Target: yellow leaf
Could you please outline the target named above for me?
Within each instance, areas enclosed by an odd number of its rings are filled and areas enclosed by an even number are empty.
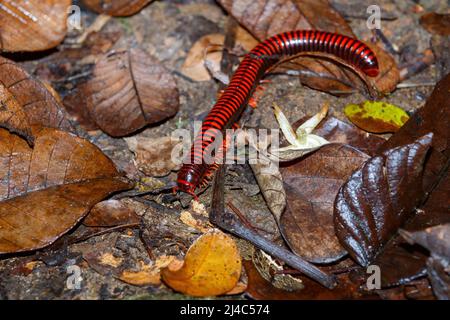
[[[218,230],[214,229],[198,238],[190,248],[185,257],[184,264],[179,268],[174,270],[171,265],[167,268],[161,270],[162,278],[166,284],[175,290],[193,296],[213,296],[225,294],[235,287],[240,277],[241,271],[241,258],[234,240],[230,237]]]
[[[369,132],[378,133],[396,132],[409,118],[408,114],[402,109],[394,105],[378,101],[366,101],[360,105],[354,104],[349,104],[344,108],[344,112],[350,121],[362,129]]]

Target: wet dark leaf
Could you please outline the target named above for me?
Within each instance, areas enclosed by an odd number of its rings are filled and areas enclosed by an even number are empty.
[[[364,266],[369,265],[380,252],[385,244],[397,231],[411,215],[413,210],[419,204],[423,193],[422,184],[423,163],[432,140],[432,134],[428,134],[419,139],[414,143],[392,149],[385,152],[384,156],[376,156],[367,161],[362,168],[353,173],[349,180],[341,187],[336,198],[334,215],[336,234],[341,242],[357,262]]]

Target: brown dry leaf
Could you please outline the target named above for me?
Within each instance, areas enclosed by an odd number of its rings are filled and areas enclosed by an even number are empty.
[[[259,159],[257,163],[250,164],[252,170],[268,207],[276,219],[278,224],[282,213],[285,209],[286,205],[286,195],[281,174],[275,164],[269,160],[265,162]]]
[[[299,29],[315,29],[343,34],[348,36],[355,37],[351,29],[340,14],[333,9],[326,0],[305,0],[301,1],[287,0],[219,0],[222,6],[260,41],[281,32]],[[399,73],[392,57],[380,49],[368,44],[376,52],[380,65],[380,75],[373,79],[365,79],[366,83],[354,72],[347,68],[343,68],[335,63],[326,60],[309,57],[299,57],[279,67],[279,70],[298,70],[303,83],[313,88],[336,94],[350,93],[354,90],[366,91],[368,85],[370,91],[373,84],[378,92],[387,93],[394,90],[399,80]],[[335,60],[331,55],[325,57]]]
[[[67,30],[67,19],[71,0],[42,0],[38,1],[20,0],[3,0],[0,4],[0,51],[39,51],[49,49],[58,45],[65,37]]]
[[[148,265],[140,261],[140,270],[138,271],[125,270],[117,277],[122,281],[132,285],[138,286],[159,285],[161,284],[161,277],[160,273],[161,269],[166,267],[170,264],[175,263],[177,260],[175,256],[168,256],[164,255],[158,258],[154,263]]]
[[[205,66],[205,59],[209,62],[212,67],[212,71],[216,72],[220,72],[220,63],[222,59],[222,50],[225,38],[225,36],[221,34],[209,34],[196,41],[189,51],[181,69],[181,73],[195,81],[207,81],[211,79],[211,74]]]
[[[34,140],[30,132],[33,127],[49,127],[74,132],[73,126],[70,122],[68,115],[51,92],[49,92],[46,86],[38,80],[34,78],[14,62],[0,56],[0,85],[3,89],[3,93],[8,100],[12,101],[6,105],[6,109],[2,107],[0,110],[0,126],[6,127],[14,132],[23,133],[25,138],[29,141]],[[8,96],[15,98],[13,99],[8,99]],[[14,115],[14,119],[9,117]]]
[[[432,134],[428,134],[419,139],[414,143],[392,149],[385,152],[384,156],[376,156],[367,161],[359,170],[355,171],[349,179],[340,189],[336,198],[334,216],[336,234],[344,247],[348,250],[350,254],[360,265],[365,266],[369,265],[412,213],[413,209],[419,204],[423,193],[422,184],[423,164],[432,140]]]
[[[286,167],[281,168],[288,203],[287,208],[281,218],[281,231],[290,247],[295,253],[309,261],[317,263],[331,263],[346,254],[346,250],[341,246],[334,232],[333,213],[333,207],[334,201],[340,187],[357,168],[370,157],[358,150],[346,145],[332,144],[323,147],[314,153]]]
[[[36,135],[34,149],[30,148],[26,141],[0,128],[0,253],[9,253],[27,251],[44,247],[52,243],[78,223],[88,212],[92,206],[113,192],[129,188],[129,183],[122,180],[113,163],[96,147],[87,141],[64,132],[49,128],[42,130]]]
[[[433,12],[422,15],[420,19],[420,23],[429,33],[436,34],[444,36],[450,36],[450,14],[440,14]]]
[[[83,221],[84,225],[92,227],[111,227],[119,225],[131,224],[140,222],[140,217],[136,214],[134,210],[122,202],[118,200],[111,199],[109,200],[103,201],[96,204],[90,211]]]
[[[225,294],[234,288],[238,282],[241,272],[241,258],[236,245],[233,239],[219,230],[215,229],[199,237],[190,248],[186,254],[184,262],[181,268],[175,270],[170,267],[162,269],[161,274],[165,283],[173,289],[182,293],[194,296],[213,296]]]
[[[173,170],[178,170],[182,165],[174,162],[172,158],[172,153],[175,147],[179,144],[179,140],[175,140],[170,137],[150,138],[151,137],[133,136],[135,137],[125,138],[129,148],[135,155],[135,159],[136,167],[142,172],[148,176],[162,177],[168,175]]]
[[[167,69],[161,65],[159,61],[142,50],[137,48],[133,48],[128,50],[114,51],[100,57],[94,67],[92,77],[89,81],[78,85],[78,96],[81,104],[84,100],[86,105],[80,105],[80,108],[87,108],[91,118],[102,130],[112,136],[122,136],[132,133],[148,124],[153,124],[175,115],[179,108],[179,96],[177,86],[173,77]]]
[[[153,0],[83,0],[83,3],[90,9],[98,13],[104,13],[113,16],[130,16],[138,12]]]
[[[7,88],[0,84],[0,127],[3,127],[27,139],[28,143],[32,145],[34,140],[31,129],[28,123],[26,114],[25,113],[15,98]]]

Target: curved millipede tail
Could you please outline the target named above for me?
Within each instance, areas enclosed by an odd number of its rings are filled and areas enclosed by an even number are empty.
[[[249,53],[244,58],[233,76],[229,85],[204,120],[201,130],[195,139],[188,157],[178,174],[177,182],[179,190],[194,195],[195,190],[201,185],[214,167],[214,163],[208,163],[205,159],[205,155],[211,154],[211,148],[216,146],[212,143],[228,129],[236,122],[251,98],[262,77],[269,68],[284,58],[296,55],[302,52],[315,52],[328,53],[342,59],[371,77],[377,76],[379,72],[378,62],[374,53],[369,47],[360,41],[340,34],[310,30],[297,30],[279,34],[272,37],[259,44]]]

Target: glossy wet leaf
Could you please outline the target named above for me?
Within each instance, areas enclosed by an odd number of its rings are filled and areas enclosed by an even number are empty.
[[[203,235],[195,241],[186,254],[182,267],[174,271],[169,267],[162,270],[161,274],[165,283],[173,289],[182,293],[194,296],[214,296],[224,294],[235,287],[240,277],[241,271],[241,259],[239,252],[233,239],[217,229]]]
[[[288,205],[280,220],[280,229],[290,248],[297,254],[309,261],[317,263],[329,263],[339,259],[346,254],[346,250],[341,246],[334,232],[333,213],[334,201],[340,187],[360,165],[368,159],[367,155],[347,145],[329,144],[315,152],[287,166],[281,168],[284,185],[286,191]]]
[[[138,12],[153,0],[83,0],[83,3],[90,9],[94,11],[99,13],[103,13],[114,16],[129,16],[134,14]]]
[[[2,0],[0,4],[0,51],[39,51],[49,49],[55,47],[64,39],[67,29],[67,18],[72,0],[42,0],[38,1],[18,0]]]
[[[87,141],[67,133],[53,129],[42,129],[36,136],[33,150],[22,138],[0,128],[0,253],[10,253],[33,250],[44,247],[52,243],[78,223],[89,211],[95,204],[113,192],[129,188],[129,183],[122,180],[113,163],[96,147]]]
[[[380,133],[395,132],[403,126],[409,118],[409,115],[402,109],[394,105],[385,102],[377,101],[366,101],[361,104],[349,104],[344,108],[344,112],[348,119],[360,128],[366,131],[376,133]]]
[[[341,243],[355,260],[363,266],[369,265],[380,252],[388,240],[392,238],[398,230],[412,214],[414,209],[418,205],[423,194],[422,183],[423,165],[432,140],[432,134],[427,134],[413,143],[386,151],[384,156],[377,156],[370,159],[358,170],[354,172],[348,180],[339,190],[335,203],[334,218],[336,233]]]

